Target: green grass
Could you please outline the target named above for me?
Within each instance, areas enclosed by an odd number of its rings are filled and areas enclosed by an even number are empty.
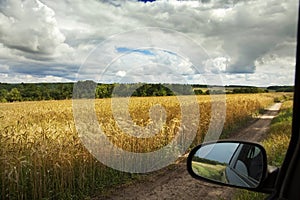
[[[289,143],[291,135],[292,121],[292,101],[290,100],[284,102],[280,111],[279,115],[272,120],[271,126],[267,137],[262,143],[267,152],[268,160],[268,164],[274,166],[280,167],[284,159]],[[237,200],[256,200],[265,199],[268,195],[260,193],[252,192],[243,190],[238,192],[234,199]]]
[[[215,165],[209,164],[193,161],[192,164],[193,171],[197,174],[208,179],[217,181],[224,182],[224,171],[226,166],[222,165]]]
[[[281,111],[277,117],[272,121],[272,125],[271,125],[269,134],[267,139],[263,141],[263,145],[266,149],[268,157],[268,164],[271,165],[279,167],[282,163],[290,141],[292,126],[292,101],[286,101],[283,105]]]

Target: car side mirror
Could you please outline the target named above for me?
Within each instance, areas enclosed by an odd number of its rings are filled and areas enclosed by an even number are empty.
[[[218,142],[204,143],[194,148],[190,153],[187,160],[187,168],[192,177],[224,185],[238,187],[238,188],[253,189],[259,188],[265,179],[267,172],[267,162],[266,151],[261,145],[254,143],[235,141],[216,141]]]

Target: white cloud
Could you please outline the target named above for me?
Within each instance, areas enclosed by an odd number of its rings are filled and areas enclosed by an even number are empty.
[[[66,78],[54,76],[45,76],[41,77],[28,74],[13,74],[1,73],[0,71],[0,78],[1,82],[6,83],[19,83],[24,82],[28,83],[51,82],[71,82],[72,80]],[[27,81],[24,81],[25,80]]]
[[[294,61],[296,39],[297,2],[289,0],[283,2],[274,0],[260,1],[256,0],[250,1],[170,1],[162,0],[150,3],[145,3],[133,1],[116,1],[76,0],[72,1],[18,0],[0,1],[0,64],[11,66],[8,75],[24,74],[23,82],[31,80],[26,75],[48,77],[50,82],[55,79],[49,77],[63,77],[67,80],[74,79],[78,68],[93,49],[102,42],[113,35],[143,27],[157,27],[171,29],[183,34],[202,46],[206,51],[210,58],[206,60],[202,59],[206,66],[196,63],[201,72],[207,71],[217,73],[225,73],[224,80],[229,83],[268,84],[265,80],[256,77],[264,78],[263,73],[273,74],[281,72],[284,66],[289,78],[286,82],[293,83]],[[187,56],[197,54],[194,48],[184,50],[184,58],[161,51],[157,51],[153,56],[134,53],[122,57],[115,62],[118,67],[108,74],[112,82],[118,71],[134,71],[133,64],[137,68],[148,62],[152,67],[154,63],[172,66],[172,70],[165,69],[169,76],[173,73],[174,77],[179,73],[191,82],[201,82],[198,72],[191,67],[191,61]],[[158,36],[154,41],[154,45],[168,41],[173,53],[182,46],[182,41],[174,35],[154,33]],[[141,42],[131,37],[128,41],[128,47],[137,46],[133,42]],[[269,82],[284,82],[279,77],[271,76]],[[153,71],[159,75],[163,74],[154,67]],[[135,70],[142,74],[148,71],[143,72],[142,68]],[[245,74],[244,79],[235,73]],[[231,61],[224,64],[224,58]],[[87,72],[87,79],[93,72]],[[1,83],[8,79],[0,78]],[[115,52],[113,58],[120,54]],[[100,66],[102,72],[105,66]],[[272,66],[272,71],[266,69]],[[147,34],[143,38],[147,40]]]
[[[6,46],[26,53],[48,54],[52,54],[59,45],[64,42],[65,38],[58,28],[55,18],[55,12],[51,9],[38,1],[27,0],[27,1],[12,0],[1,3],[1,7],[0,20],[2,22],[0,34],[0,42]]]
[[[7,65],[1,65],[0,63],[0,73],[9,73],[9,66]]]
[[[126,53],[122,55],[108,66],[107,67],[103,74],[101,74],[101,82],[106,81],[113,79],[113,76],[116,75],[115,81],[126,82],[163,82],[176,82],[187,83],[184,77],[187,75],[191,75],[195,74],[195,70],[190,62],[175,54],[164,50],[150,49],[143,53],[143,51],[139,52],[134,51],[130,53]],[[95,75],[95,77],[99,77],[95,72],[91,71],[91,73]]]
[[[116,76],[123,77],[127,74],[126,73],[125,71],[118,71],[116,74]]]

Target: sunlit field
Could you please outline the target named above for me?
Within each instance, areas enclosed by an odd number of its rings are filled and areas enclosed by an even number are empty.
[[[193,161],[192,164],[193,171],[197,174],[208,179],[215,180],[219,181],[220,182],[226,183],[226,179],[225,174],[226,165],[216,164],[210,164],[201,162],[197,162]]]
[[[292,128],[293,101],[291,100],[283,102],[279,115],[272,120],[271,126],[268,132],[267,137],[262,143],[267,152],[268,164],[272,166],[280,167],[282,164],[286,154],[289,144],[291,136]],[[260,193],[243,190],[237,193],[235,200],[258,200],[267,198],[269,196],[266,194]]]
[[[73,117],[71,100],[62,100],[60,101],[18,102],[0,104],[0,192],[0,199],[81,199],[92,194],[103,192],[108,187],[128,181],[137,176],[131,174],[117,171],[106,167],[92,157],[82,144],[76,131]],[[100,124],[105,133],[114,144],[126,150],[134,152],[147,152],[156,150],[168,144],[174,137],[180,128],[181,118],[180,105],[176,97],[134,97],[129,100],[129,112],[132,119],[137,125],[144,127],[152,123],[149,113],[149,108],[154,105],[159,104],[166,110],[166,121],[158,134],[151,138],[139,139],[128,135],[118,127],[111,110],[111,99],[97,99],[95,103],[96,113]],[[239,94],[226,96],[226,120],[224,128],[224,135],[238,127],[244,125],[246,121],[257,115],[259,111],[273,103],[275,98],[279,99],[284,95],[281,93],[266,93],[262,94]],[[197,133],[193,145],[201,143],[208,129],[211,117],[210,111],[211,105],[209,95],[197,96],[200,110],[200,118]]]

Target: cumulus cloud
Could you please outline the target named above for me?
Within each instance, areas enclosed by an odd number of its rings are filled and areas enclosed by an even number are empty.
[[[86,59],[94,49],[105,41],[118,34],[144,27],[158,27],[172,30],[184,35],[202,47],[208,56],[199,58],[199,62],[193,64],[188,55],[197,56],[197,51],[193,48],[181,50],[184,55],[176,55],[176,45],[179,49],[183,44],[180,38],[168,33],[164,34],[156,33],[157,38],[152,37],[153,44],[169,42],[170,49],[163,51],[156,51],[151,55],[147,55],[140,52],[132,52],[125,56],[121,56],[122,52],[115,51],[111,58],[121,57],[114,62],[116,68],[112,68],[108,76],[112,83],[116,77],[120,78],[123,73],[131,70],[143,74],[148,72],[144,64],[148,62],[150,66],[170,65],[172,70],[165,69],[168,74],[179,74],[194,83],[201,82],[201,74],[208,73],[223,74],[226,83],[263,83],[262,79],[252,79],[256,76],[263,78],[263,73],[272,73],[265,68],[272,67],[272,71],[277,73],[284,65],[289,74],[293,74],[296,41],[297,3],[291,0],[283,1],[270,0],[262,1],[255,0],[247,1],[225,0],[227,1],[212,0],[190,1],[162,0],[146,3],[135,0],[122,1],[92,0],[57,1],[35,0],[5,0],[0,2],[0,64],[9,66],[9,73],[13,73],[36,76],[64,78],[68,80],[74,80],[78,68]],[[126,47],[117,45],[112,48],[136,48],[137,44],[131,44],[141,42],[133,37],[128,39]],[[98,64],[99,72],[103,72],[106,66]],[[86,78],[92,77],[93,71],[86,71]],[[150,38],[146,34],[139,37],[146,40]],[[157,67],[153,67],[153,72],[160,73]],[[293,78],[288,82],[293,83]],[[169,80],[166,75],[165,79]]]
[[[72,80],[63,77],[51,76],[52,75],[42,76],[36,76],[28,74],[12,74],[14,73],[4,74],[0,73],[0,80],[4,83],[19,83],[23,82],[30,83],[39,83],[44,82],[42,83],[57,82],[69,82]],[[27,81],[24,81],[25,80]]]
[[[55,16],[55,11],[46,5],[37,0],[28,0],[22,1],[20,0],[0,1],[0,54],[1,62],[11,66],[9,71],[10,75],[17,73],[32,76],[37,78],[41,76],[50,77],[58,77],[57,79],[49,78],[49,81],[60,80],[60,76],[68,77],[68,74],[62,74],[63,72],[70,71],[70,65],[65,65],[75,57],[73,50],[68,44],[64,43],[66,38],[59,28]],[[27,79],[22,81],[23,82],[29,81],[28,76],[18,76]],[[19,81],[19,78],[14,79]]]
[[[10,1],[1,1],[0,8],[1,13],[0,14],[1,27],[0,30],[0,42],[6,46],[10,48],[18,50],[27,53],[48,54],[52,54],[59,45],[64,42],[65,38],[58,28],[55,18],[55,12],[51,9],[45,5],[38,1],[34,1],[30,0],[25,1],[13,0]]]
[[[290,1],[279,3],[275,1],[255,1],[246,4],[242,2],[238,3],[231,8],[223,8],[226,10],[224,15],[219,16],[219,20],[212,17],[209,22],[210,29],[204,33],[209,37],[213,37],[222,44],[222,48],[225,54],[230,57],[230,62],[227,68],[227,72],[232,73],[254,73],[256,69],[255,65],[255,61],[265,55],[279,44],[285,41],[292,41],[295,45],[297,7]],[[214,16],[215,9],[211,12]]]
[[[4,64],[5,65],[0,64],[0,73],[3,74],[7,74],[9,71],[9,66]]]
[[[100,82],[104,82],[108,81],[113,80],[121,82],[136,82],[167,83],[174,82],[187,83],[186,76],[195,74],[196,70],[189,61],[188,61],[174,53],[161,49],[146,49],[142,50],[134,50],[128,51],[120,56],[106,67],[106,69],[99,75],[95,74],[95,70],[89,71],[91,67],[86,70],[82,71],[93,74],[95,80],[95,77],[100,77]]]

